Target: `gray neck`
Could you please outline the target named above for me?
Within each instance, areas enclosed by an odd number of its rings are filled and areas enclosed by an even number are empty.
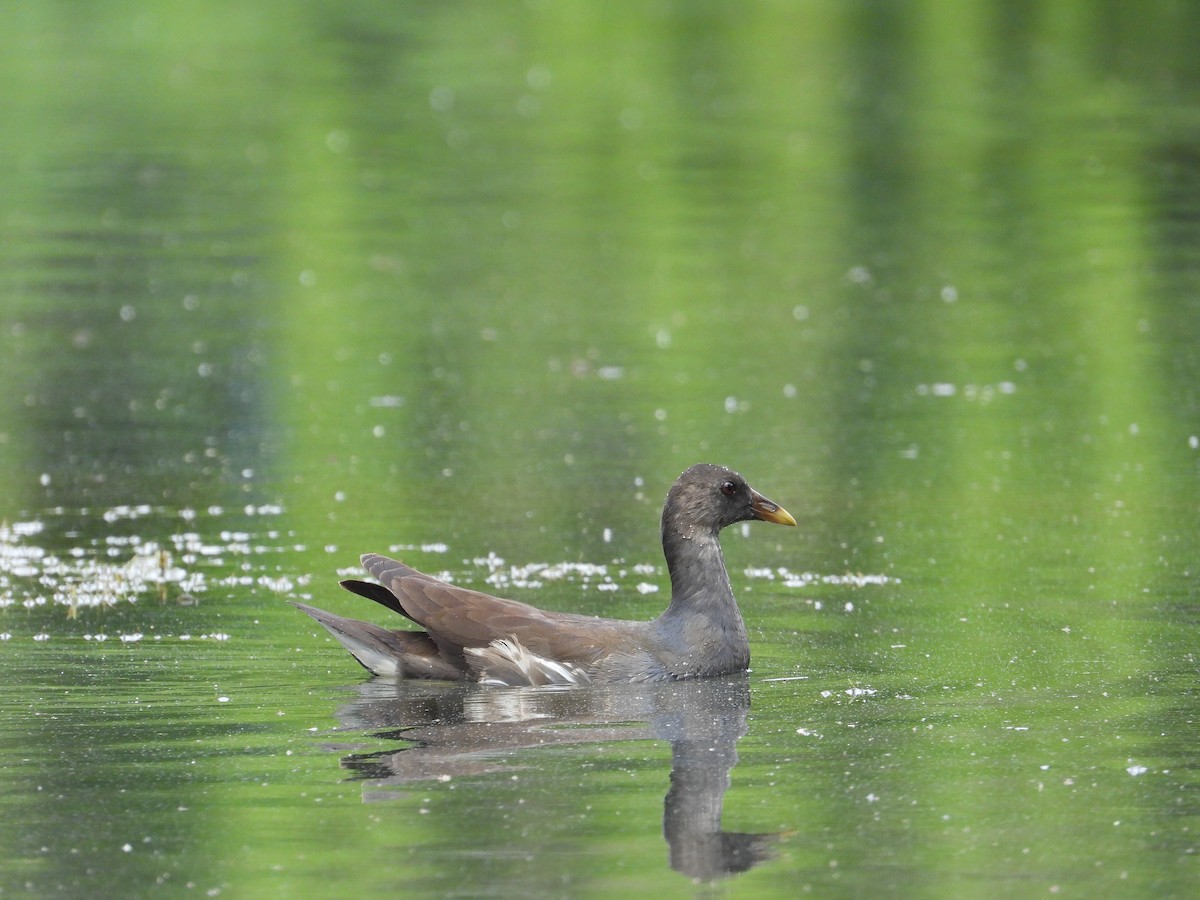
[[[717,534],[707,532],[695,532],[686,535],[664,523],[663,542],[672,588],[670,607],[651,624],[665,652],[663,662],[676,676],[724,674],[744,670],[749,662],[749,644],[743,621],[731,588]]]

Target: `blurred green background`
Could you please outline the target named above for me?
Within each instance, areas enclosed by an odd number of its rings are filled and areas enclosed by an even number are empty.
[[[750,729],[733,776],[747,830],[795,831],[777,859],[727,883],[730,892],[992,896],[1038,893],[1187,896],[1196,879],[1196,658],[1200,419],[1200,6],[1184,2],[803,2],[77,3],[48,0],[8,5],[0,40],[0,645],[8,686],[0,703],[0,889],[44,895],[226,891],[235,896],[411,892],[606,894],[632,885],[688,895],[692,884],[665,867],[658,822],[669,756],[661,742],[615,744],[597,752],[631,777],[587,781],[569,752],[525,762],[534,819],[553,833],[524,843],[530,866],[508,865],[515,836],[470,814],[508,804],[506,775],[461,787],[462,810],[432,822],[412,805],[449,787],[423,786],[408,800],[366,807],[328,749],[377,737],[327,735],[358,669],[283,602],[291,598],[384,622],[333,583],[372,549],[549,607],[648,619],[666,603],[656,527],[660,501],[675,474],[697,460],[730,464],[798,517],[800,528],[729,533],[724,546],[755,646]],[[521,587],[506,564],[604,564],[608,575]],[[607,810],[567,849],[555,842],[573,830],[564,792]],[[130,562],[151,560],[147,584],[134,583]]]

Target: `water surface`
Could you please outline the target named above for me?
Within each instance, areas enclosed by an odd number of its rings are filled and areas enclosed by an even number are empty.
[[[758,896],[1192,896],[1197,880],[1197,580],[1200,453],[1200,18],[1187,3],[974,6],[909,2],[694,4],[258,5],[235,11],[200,1],[180,5],[36,3],[9,17],[0,47],[0,499],[0,892],[44,896],[610,895],[619,891]],[[798,517],[799,528],[734,527],[723,543],[754,646],[751,674],[705,685],[544,691],[373,682],[288,600],[387,621],[336,586],[365,550],[390,553],[434,574],[553,608],[648,619],[667,603],[656,517],[674,475],[698,460],[729,463]]]

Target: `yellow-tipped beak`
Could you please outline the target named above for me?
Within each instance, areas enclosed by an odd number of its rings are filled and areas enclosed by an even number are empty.
[[[755,518],[764,521],[782,525],[795,526],[796,522],[793,516],[780,506],[752,489],[751,509]]]

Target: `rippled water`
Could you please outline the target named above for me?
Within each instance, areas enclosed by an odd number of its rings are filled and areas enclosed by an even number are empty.
[[[946,3],[571,4],[216,6],[201,1],[170,6],[40,3],[12,13],[0,38],[0,238],[0,893],[39,896],[607,896],[616,894],[1191,897],[1197,880],[1197,512],[1200,508],[1200,157],[1196,11],[1169,0],[1111,9],[1075,4],[995,9]],[[799,528],[733,527],[722,540],[754,649],[749,676],[685,685],[540,690],[372,681],[292,600],[385,623],[387,613],[337,588],[365,552],[387,552],[439,577],[557,609],[649,619],[668,602],[656,520],[672,478],[696,461],[726,462],[797,516]]]

